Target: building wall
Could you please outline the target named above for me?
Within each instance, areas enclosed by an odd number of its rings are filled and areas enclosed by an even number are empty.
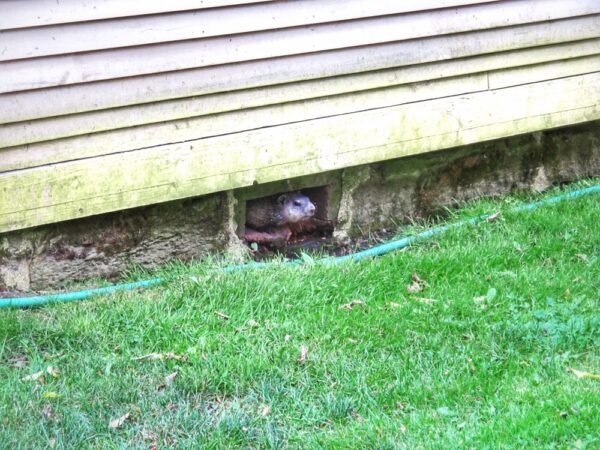
[[[225,255],[229,261],[247,259],[250,250],[238,238],[245,216],[246,201],[283,192],[300,190],[316,204],[318,216],[334,223],[334,239],[299,239],[278,248],[276,253],[289,255],[310,251],[317,246],[322,251],[333,248],[340,252],[352,252],[368,238],[372,242],[401,233],[403,224],[446,215],[448,209],[482,196],[499,196],[518,191],[542,191],[551,186],[583,178],[600,175],[600,120],[581,125],[517,136],[403,158],[337,170],[164,203],[0,234],[0,297],[20,295],[16,292],[62,288],[78,281],[90,283],[89,279],[122,279],[123,273],[133,268],[154,269],[174,261],[191,261],[204,259],[208,254]],[[254,257],[265,257],[266,248],[261,248]]]
[[[67,220],[291,178],[600,119],[600,3],[596,0],[525,0],[513,1],[419,0],[298,0],[292,1],[188,0],[131,2],[116,0],[8,0],[0,1],[0,233]]]

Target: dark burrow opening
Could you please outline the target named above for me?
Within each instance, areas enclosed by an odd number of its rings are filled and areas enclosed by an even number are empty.
[[[255,259],[261,259],[278,254],[282,254],[288,257],[296,257],[301,253],[310,250],[317,251],[331,243],[334,226],[329,186],[318,186],[287,192],[280,192],[276,194],[247,200],[245,204],[244,227],[240,235],[247,243],[253,252]]]

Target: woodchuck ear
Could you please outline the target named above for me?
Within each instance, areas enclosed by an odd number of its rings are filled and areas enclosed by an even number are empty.
[[[282,194],[277,198],[277,202],[282,205],[286,202],[287,198],[288,198],[286,194]]]

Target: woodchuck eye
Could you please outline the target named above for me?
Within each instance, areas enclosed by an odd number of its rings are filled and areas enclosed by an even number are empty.
[[[294,206],[300,207],[301,206],[301,202],[298,200],[294,200],[293,202]]]

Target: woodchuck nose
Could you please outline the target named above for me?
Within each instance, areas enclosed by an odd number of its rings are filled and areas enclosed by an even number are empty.
[[[311,202],[309,198],[299,193],[283,194],[276,197],[269,197],[248,201],[246,211],[246,225],[255,229],[259,229],[269,227],[279,227],[288,224],[295,224],[309,219],[313,217],[316,209],[315,205]]]

